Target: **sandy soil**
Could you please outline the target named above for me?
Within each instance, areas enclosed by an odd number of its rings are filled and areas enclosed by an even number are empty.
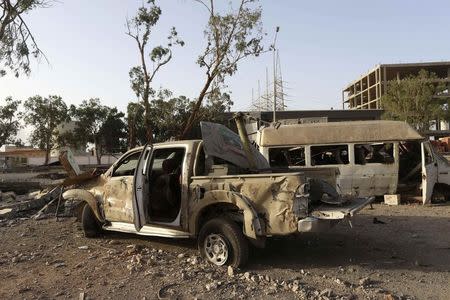
[[[450,205],[431,206],[406,205],[391,207],[376,203],[373,210],[366,208],[354,220],[352,229],[346,224],[340,224],[327,234],[307,234],[301,236],[270,240],[265,249],[252,249],[249,265],[244,269],[228,274],[228,269],[211,266],[198,257],[194,241],[148,238],[116,233],[106,233],[99,239],[85,239],[78,223],[72,217],[58,220],[51,218],[37,221],[26,219],[0,220],[0,299],[31,299],[78,298],[81,294],[87,299],[168,299],[172,298],[191,299],[231,298],[308,299],[450,299]]]

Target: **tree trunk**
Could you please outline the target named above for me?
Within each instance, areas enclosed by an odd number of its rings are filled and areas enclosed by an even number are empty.
[[[136,147],[136,140],[137,142],[136,135],[136,115],[134,112],[133,116],[128,115],[128,145],[129,149],[132,149]]]
[[[99,146],[98,141],[95,141],[94,143],[96,158],[98,166],[99,165],[101,164],[101,146]]]
[[[48,134],[47,133],[46,138],[47,140],[45,146],[45,152],[46,150],[45,159],[45,163],[43,164],[48,165],[49,161],[51,148],[50,142],[51,136],[50,138]]]
[[[145,122],[146,134],[147,142],[151,144],[153,141],[153,134],[152,127],[150,123],[150,114],[149,110],[150,110],[147,100],[147,104],[145,106]]]
[[[45,163],[43,164],[48,165],[49,161],[50,154],[50,150],[48,146],[46,148],[45,159]]]
[[[146,136],[147,142],[151,144],[153,141],[153,132],[151,127],[150,116],[150,106],[149,102],[150,88],[150,83],[148,80],[144,88],[143,99],[145,112],[144,113],[144,122],[146,130]],[[148,75],[146,75],[146,78],[148,78]],[[144,70],[146,70],[145,67]]]
[[[209,76],[195,104],[190,116],[185,124],[183,131],[179,137],[179,139],[186,139],[190,133],[195,122],[203,100],[213,80],[213,77]]]

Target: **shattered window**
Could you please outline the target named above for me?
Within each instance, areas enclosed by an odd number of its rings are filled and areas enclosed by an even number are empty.
[[[355,164],[363,165],[369,163],[375,163],[390,164],[394,162],[393,149],[393,143],[374,143],[372,144],[359,144],[355,145]]]
[[[311,165],[328,165],[345,164],[349,164],[348,145],[328,145],[326,146],[311,146]]]
[[[137,165],[141,152],[135,152],[126,157],[119,162],[112,175],[113,176],[133,176],[134,174],[135,169]]]
[[[432,153],[431,146],[429,143],[425,143],[424,145],[425,155],[425,163],[426,165],[430,164],[434,161]]]
[[[281,148],[269,148],[269,162],[271,167],[278,167],[301,166],[305,166],[305,151],[304,147],[285,147]]]
[[[174,169],[182,164],[184,156],[185,148],[164,148],[162,149],[158,149],[154,150],[153,157],[153,161],[151,169],[154,172],[163,172],[165,168]],[[170,170],[172,171],[168,173],[170,173],[174,170]]]

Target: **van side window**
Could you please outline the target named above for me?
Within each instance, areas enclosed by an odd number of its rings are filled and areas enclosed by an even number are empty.
[[[362,165],[366,164],[375,163],[389,164],[394,163],[393,148],[393,143],[374,143],[372,144],[355,144],[355,164],[359,164]]]
[[[348,145],[328,145],[326,146],[311,146],[311,165],[326,165],[345,164],[349,164]]]
[[[305,166],[305,151],[304,147],[285,147],[281,148],[269,148],[269,162],[271,167],[278,167],[301,166]]]

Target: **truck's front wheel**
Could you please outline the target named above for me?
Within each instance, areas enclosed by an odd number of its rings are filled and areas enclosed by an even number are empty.
[[[83,230],[85,234],[85,237],[91,238],[96,237],[101,233],[101,226],[89,204],[85,204],[82,211],[82,224]]]
[[[248,256],[248,242],[244,236],[239,226],[233,221],[223,218],[214,218],[205,223],[200,232],[198,238],[198,244],[201,255],[212,263],[219,266],[226,265],[230,265],[234,267],[238,267],[242,266],[247,262]]]

